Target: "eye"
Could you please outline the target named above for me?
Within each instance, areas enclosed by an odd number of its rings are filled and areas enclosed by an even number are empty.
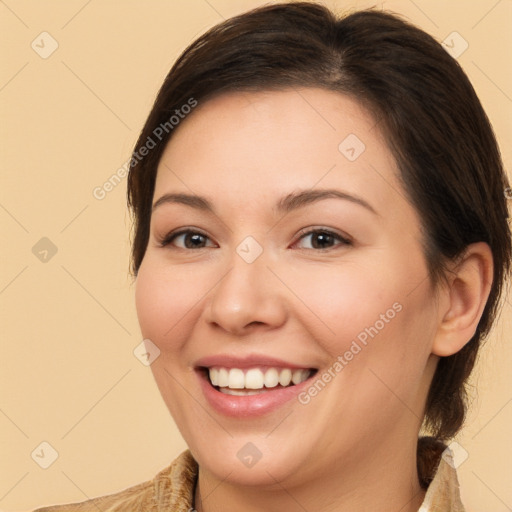
[[[351,245],[351,241],[337,233],[324,229],[313,229],[302,234],[296,243],[301,249],[315,249],[320,250],[333,248],[342,245]]]
[[[159,242],[162,247],[173,245],[180,249],[201,249],[207,247],[215,247],[215,244],[202,232],[187,229],[172,233],[171,233]]]

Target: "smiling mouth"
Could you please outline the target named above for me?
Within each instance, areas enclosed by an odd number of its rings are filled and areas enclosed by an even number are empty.
[[[317,370],[312,368],[295,369],[297,368],[262,367],[246,368],[242,369],[238,368],[230,368],[219,366],[203,368],[206,378],[215,389],[220,392],[225,394],[237,396],[244,396],[255,395],[269,392],[274,390],[292,387],[305,381],[314,375]]]

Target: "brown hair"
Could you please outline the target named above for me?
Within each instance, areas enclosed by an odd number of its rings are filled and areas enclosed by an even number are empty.
[[[436,442],[426,438],[419,445],[418,468],[422,485],[426,486],[440,454],[440,441],[450,438],[462,427],[466,411],[466,381],[473,367],[478,349],[496,317],[503,285],[510,270],[511,244],[505,189],[508,185],[492,128],[471,84],[459,65],[432,37],[395,15],[373,10],[361,11],[339,18],[321,4],[295,2],[262,7],[222,22],[194,41],[177,60],[164,82],[134,150],[136,156],[158,127],[164,125],[176,110],[192,100],[202,103],[213,96],[229,91],[266,90],[299,87],[320,87],[352,96],[372,112],[397,161],[404,190],[422,219],[424,250],[433,286],[445,275],[444,262],[461,256],[469,244],[480,241],[488,243],[492,251],[495,269],[494,280],[488,301],[474,336],[457,354],[440,359],[426,401],[424,426]],[[158,162],[173,130],[169,127],[159,144],[142,159],[133,158],[128,180],[128,201],[134,217],[132,268],[135,275],[143,259],[148,241],[152,199]]]

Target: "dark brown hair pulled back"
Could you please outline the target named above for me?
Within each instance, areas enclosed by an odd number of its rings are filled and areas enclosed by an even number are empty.
[[[422,219],[425,255],[433,285],[437,284],[445,272],[443,262],[461,256],[469,244],[480,241],[488,243],[492,251],[495,268],[494,281],[486,307],[474,336],[459,353],[439,360],[427,400],[424,426],[433,438],[423,438],[419,445],[418,465],[420,480],[426,487],[444,446],[440,442],[453,436],[462,426],[466,411],[465,383],[473,368],[478,349],[496,317],[503,285],[510,272],[511,243],[505,190],[508,186],[494,134],[486,115],[468,79],[456,61],[429,35],[394,15],[374,10],[361,11],[339,18],[323,6],[304,1],[263,7],[227,20],[213,28],[190,45],[176,62],[166,78],[135,147],[128,179],[128,201],[134,217],[134,230],[132,270],[136,274],[144,256],[148,241],[152,202],[157,166],[165,146],[172,134],[168,121],[174,113],[192,100],[202,103],[213,96],[229,91],[281,89],[291,87],[319,87],[349,95],[364,105],[374,116],[396,159],[406,194]],[[159,143],[142,159],[140,150],[165,122],[169,128],[160,132]]]

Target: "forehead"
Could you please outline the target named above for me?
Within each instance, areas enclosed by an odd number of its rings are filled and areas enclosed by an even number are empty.
[[[212,196],[214,201],[229,200],[234,205],[286,195],[295,189],[303,189],[340,187],[347,191],[363,195],[378,206],[405,198],[397,177],[396,164],[372,116],[356,101],[339,93],[318,89],[296,89],[292,90],[225,94],[199,105],[176,129],[160,160],[154,195],[170,192],[191,192]]]

